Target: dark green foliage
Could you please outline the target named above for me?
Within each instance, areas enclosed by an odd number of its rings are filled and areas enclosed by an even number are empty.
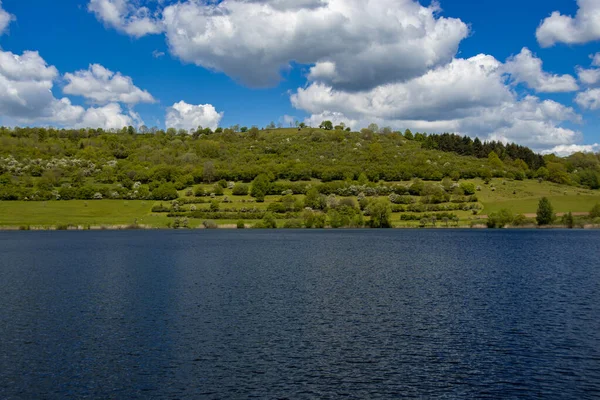
[[[573,229],[575,225],[574,217],[573,216],[571,212],[570,212],[562,216],[561,223],[564,225],[569,229]]]
[[[223,196],[224,192],[223,187],[219,184],[215,184],[217,185],[214,185],[211,193],[213,193],[217,196]]]
[[[594,219],[599,218],[600,218],[600,203],[597,203],[590,211],[590,218]]]
[[[536,221],[540,226],[552,224],[556,218],[553,207],[549,199],[544,196],[539,202],[537,213]]]
[[[239,220],[236,225],[237,229],[245,229],[246,225],[245,227],[245,222],[243,220]],[[245,132],[244,128],[242,128],[242,132]]]
[[[270,180],[265,174],[261,174],[256,177],[252,183],[251,191],[250,193],[252,197],[256,198],[256,202],[264,202],[264,197],[268,194],[270,186]]]
[[[164,183],[152,191],[152,198],[155,200],[173,200],[178,198],[178,192],[173,183]]]
[[[504,228],[505,226],[513,224],[514,218],[515,220],[513,213],[507,209],[503,209],[498,212],[490,214],[488,217],[487,224],[488,228]]]
[[[235,196],[244,196],[248,195],[249,189],[249,185],[242,183],[236,183],[233,188],[231,193]]]

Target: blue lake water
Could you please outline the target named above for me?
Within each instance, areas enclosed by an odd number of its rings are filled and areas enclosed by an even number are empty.
[[[196,231],[0,232],[0,398],[5,399],[134,399],[358,398],[558,398],[591,399],[600,397],[600,231],[542,231],[402,230],[306,231]]]

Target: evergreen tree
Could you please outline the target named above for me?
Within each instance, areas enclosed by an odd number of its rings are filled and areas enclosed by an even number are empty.
[[[553,207],[549,199],[544,196],[539,202],[537,213],[537,217],[536,218],[538,225],[542,226],[551,224],[555,219],[555,215]]]

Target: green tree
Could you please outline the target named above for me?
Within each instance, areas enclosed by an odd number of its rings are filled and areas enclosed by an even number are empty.
[[[257,202],[264,202],[265,197],[268,193],[270,188],[270,181],[266,174],[261,174],[256,177],[252,183],[251,192],[251,196],[255,198]]]
[[[488,217],[487,224],[488,228],[503,228],[508,225],[512,224],[515,218],[512,212],[508,209],[503,209],[496,213],[491,213]]]
[[[600,203],[597,203],[590,211],[590,215],[589,213],[590,218],[594,219],[596,218],[600,218]]]
[[[216,175],[216,171],[214,165],[212,161],[208,161],[204,163],[203,168],[203,178],[204,182],[211,183],[214,181]]]
[[[331,121],[327,120],[325,121],[324,121],[320,124],[320,128],[326,130],[332,130],[333,128],[333,123]]]
[[[371,202],[367,210],[371,218],[368,225],[372,228],[392,228],[391,217],[391,207],[389,201],[386,199],[379,199]]]
[[[566,226],[569,229],[573,229],[575,224],[573,214],[572,216],[572,212],[570,212],[562,216],[561,223]]]
[[[553,207],[549,199],[544,196],[539,202],[538,207],[536,220],[537,220],[538,225],[542,226],[552,224],[555,219],[555,215]]]

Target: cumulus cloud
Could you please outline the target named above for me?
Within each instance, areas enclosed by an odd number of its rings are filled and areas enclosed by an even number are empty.
[[[6,11],[2,8],[2,1],[0,0],[0,35],[2,35],[7,29],[11,22],[15,19],[14,15],[11,14]]]
[[[570,75],[559,75],[553,74],[543,71],[543,64],[542,60],[534,56],[528,48],[523,48],[519,54],[510,57],[505,63],[504,70],[510,74],[515,83],[524,83],[530,88],[540,92],[569,92],[578,90],[578,86],[574,77]]]
[[[555,45],[556,43],[579,44],[600,40],[600,2],[597,0],[577,0],[578,10],[575,16],[562,15],[559,11],[555,11],[547,18],[542,21],[536,32],[536,36],[539,43],[542,47],[549,47]]]
[[[542,152],[544,154],[554,154],[561,157],[565,157],[570,155],[574,153],[581,152],[585,153],[596,152],[600,151],[600,144],[596,144],[586,145],[578,145],[574,144],[570,145],[560,145]]]
[[[565,122],[581,122],[581,117],[571,108],[550,100],[542,100],[534,96],[519,98],[507,83],[503,64],[490,55],[480,55],[467,59],[455,59],[449,64],[435,69],[420,77],[401,83],[382,85],[370,90],[357,93],[339,90],[320,83],[314,83],[305,88],[301,88],[291,96],[292,105],[313,115],[307,121],[317,126],[320,118],[342,121],[356,128],[372,122],[401,129],[408,128],[428,132],[453,131],[471,136],[506,141],[515,141],[538,149],[572,143],[580,137],[579,133],[561,126]]]
[[[110,104],[101,108],[89,108],[73,105],[68,98],[57,99],[52,92],[54,80],[60,75],[55,67],[48,65],[38,52],[27,51],[20,55],[9,52],[0,51],[0,117],[20,123],[43,124],[49,124],[72,127],[99,127],[107,129],[118,128],[138,122],[139,118],[135,118],[133,113],[123,114],[118,104]]]
[[[583,108],[591,110],[600,110],[600,89],[595,88],[593,89],[588,89],[585,91],[578,93],[574,101]]]
[[[87,70],[82,70],[72,73],[67,73],[63,76],[68,83],[62,91],[66,94],[82,96],[96,103],[103,104],[114,102],[119,102],[131,105],[139,103],[152,103],[156,101],[151,94],[135,86],[131,78],[123,75],[119,72],[115,73],[98,64],[91,64]]]
[[[187,0],[168,5],[162,10],[160,23],[146,7],[135,7],[132,0],[90,0],[89,9],[105,24],[136,37],[164,30],[171,53],[183,60],[213,70],[222,72],[250,86],[259,87],[274,85],[280,80],[280,73],[294,63],[310,65],[309,79],[347,90],[361,90],[389,82],[406,80],[421,75],[429,69],[449,62],[457,52],[458,44],[470,33],[467,25],[458,19],[441,17],[437,1],[425,8],[415,0],[236,0],[211,1]],[[154,29],[133,30],[130,25],[135,19],[144,21]]]
[[[600,69],[596,68],[587,69],[579,67],[578,66],[577,71],[578,77],[581,82],[586,85],[594,85],[600,82]]]
[[[88,10],[94,14],[98,20],[102,22],[106,25],[136,38],[151,34],[157,34],[162,32],[163,30],[160,20],[146,7],[138,7],[131,0],[90,0],[88,6]]]
[[[224,114],[216,111],[215,107],[209,104],[201,105],[195,105],[189,104],[183,101],[180,101],[167,109],[166,118],[166,123],[167,127],[172,128],[189,130],[198,128],[199,126],[208,127],[214,130],[217,128]]]

